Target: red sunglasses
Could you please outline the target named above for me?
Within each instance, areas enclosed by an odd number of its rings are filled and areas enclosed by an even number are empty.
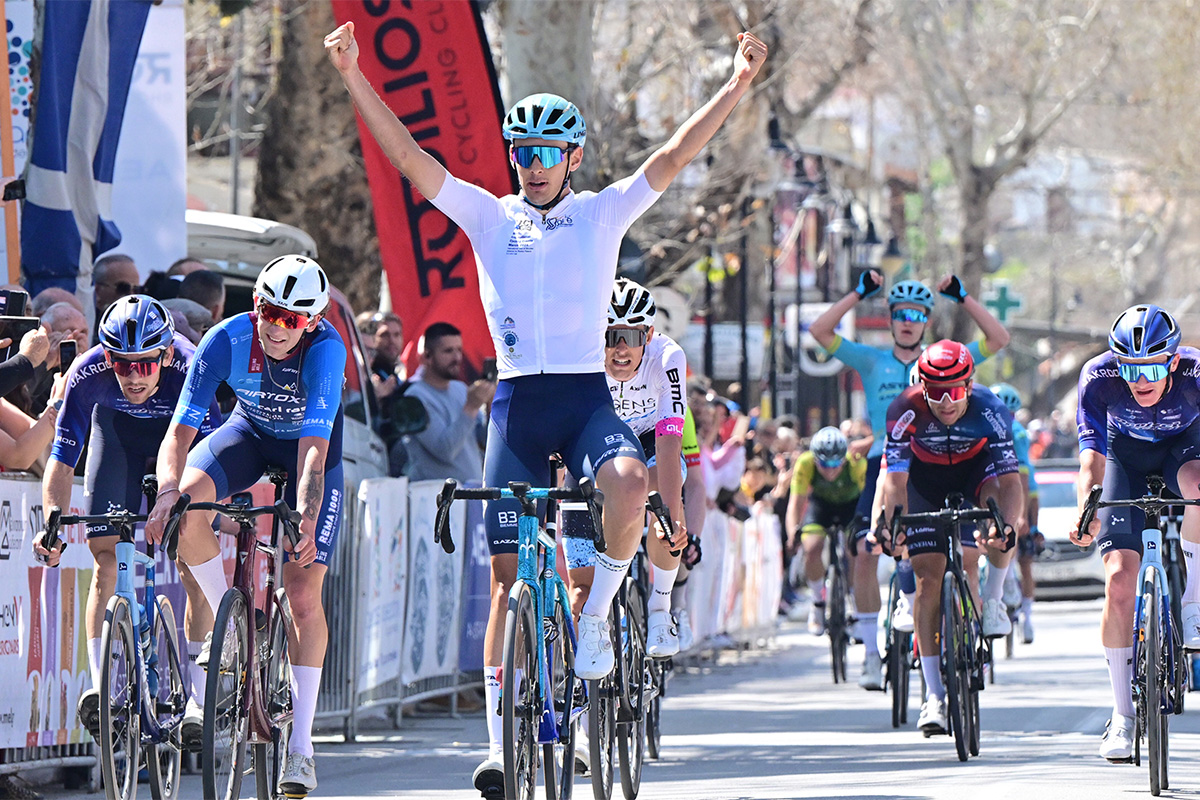
[[[111,367],[118,376],[127,377],[135,374],[142,377],[150,376],[156,373],[160,367],[163,357],[161,353],[159,356],[149,359],[129,360],[111,357]]]
[[[964,400],[968,395],[970,391],[970,385],[958,386],[948,386],[924,384],[924,389],[927,402],[933,404],[940,404],[948,401],[953,402],[958,402]]]
[[[291,330],[296,330],[305,327],[311,319],[308,315],[270,304],[264,301],[259,301],[257,308],[259,314],[267,323]]]

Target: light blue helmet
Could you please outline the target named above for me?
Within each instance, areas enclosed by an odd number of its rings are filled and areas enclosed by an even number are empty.
[[[1015,414],[1023,405],[1021,398],[1017,390],[1011,385],[1007,383],[998,383],[990,387],[990,391],[998,397],[1003,402],[1010,412]]]
[[[923,306],[927,311],[932,311],[934,304],[934,297],[931,291],[921,282],[914,280],[906,280],[894,285],[888,293],[888,307],[903,303],[909,303]]]
[[[511,107],[504,118],[502,129],[504,138],[509,141],[522,138],[538,138],[565,143],[582,147],[585,143],[587,131],[584,117],[576,106],[560,96],[548,93],[537,93],[524,98]]]
[[[99,343],[109,352],[123,354],[141,353],[158,349],[164,349],[171,345],[174,333],[174,322],[170,314],[159,301],[146,295],[131,295],[119,299],[109,306],[103,315],[98,330]]]
[[[1174,355],[1181,341],[1180,329],[1173,317],[1158,305],[1143,304],[1128,308],[1118,316],[1110,332],[1109,349],[1118,356],[1133,359],[1150,358],[1165,354]]]

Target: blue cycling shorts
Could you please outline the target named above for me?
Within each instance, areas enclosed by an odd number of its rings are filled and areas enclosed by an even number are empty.
[[[615,412],[604,373],[585,374],[546,374],[517,377],[500,381],[492,406],[484,463],[484,481],[487,486],[507,486],[510,481],[526,481],[536,488],[549,484],[549,456],[557,451],[572,475],[594,477],[603,464],[619,455],[645,461],[637,438]],[[515,499],[486,502],[485,519],[490,554],[517,553],[517,518],[521,508]]]
[[[1200,423],[1195,423],[1177,434],[1154,443],[1110,432],[1105,469],[1102,498],[1133,498],[1143,496],[1147,489],[1147,476],[1153,474],[1161,475],[1169,491],[1179,497],[1178,470],[1186,463],[1200,459]],[[1136,508],[1118,506],[1099,510],[1097,515],[1101,522],[1101,533],[1097,540],[1100,553],[1112,549],[1130,550],[1142,554],[1141,532],[1145,522],[1144,512]]]
[[[224,498],[245,490],[261,479],[268,467],[274,465],[286,470],[287,476],[284,498],[292,508],[296,508],[297,464],[299,439],[279,439],[262,433],[243,415],[236,411],[218,428],[194,447],[188,457],[187,466],[203,470],[215,483],[217,498]],[[337,540],[344,497],[342,455],[343,414],[339,408],[333,425],[325,462],[324,495],[316,526],[317,563],[328,565]]]
[[[93,411],[85,471],[85,497],[89,515],[102,514],[117,510],[141,511],[143,499],[141,486],[143,476],[153,471],[153,465],[170,423],[170,417],[139,418],[105,406],[96,406]],[[89,523],[86,527],[88,538],[118,535],[118,531],[106,523]]]

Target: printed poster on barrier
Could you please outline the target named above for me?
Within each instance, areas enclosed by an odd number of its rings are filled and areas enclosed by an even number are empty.
[[[405,684],[432,677],[455,675],[458,669],[459,619],[463,559],[461,549],[449,555],[434,543],[432,535],[436,510],[436,496],[443,486],[443,481],[423,481],[409,485],[409,522],[412,533],[409,549],[408,593],[401,673]],[[452,505],[451,526],[456,547],[462,548],[464,543],[465,513],[462,503]]]
[[[464,542],[465,554],[465,568],[463,579],[462,637],[459,654],[459,669],[463,672],[477,672],[482,669],[484,652],[484,636],[490,609],[491,572],[490,557],[483,513],[484,504],[481,500],[460,501],[466,513]]]
[[[364,480],[360,486],[361,551],[369,556],[360,559],[359,601],[360,606],[359,655],[357,667],[357,691],[365,693],[400,677],[402,637],[405,614],[409,542],[407,496],[408,480],[404,478],[378,478]]]

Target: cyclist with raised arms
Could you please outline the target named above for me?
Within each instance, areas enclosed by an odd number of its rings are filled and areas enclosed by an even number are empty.
[[[799,456],[793,469],[790,494],[786,515],[787,545],[792,553],[802,545],[805,578],[813,595],[813,602],[810,608],[809,627],[811,633],[818,636],[824,632],[824,608],[819,601],[824,588],[823,546],[828,529],[835,526],[849,527],[854,521],[859,497],[865,486],[868,460],[860,453],[850,453],[848,440],[837,427],[827,427],[819,430],[812,438],[809,450]],[[865,671],[859,683],[865,682],[869,675]]]
[[[1102,484],[1104,500],[1138,497],[1147,491],[1147,475],[1160,474],[1170,491],[1187,500],[1200,497],[1200,350],[1180,346],[1181,332],[1174,318],[1157,305],[1143,304],[1126,309],[1115,321],[1109,334],[1109,350],[1086,363],[1079,378],[1077,418],[1080,468],[1078,486],[1080,513],[1092,486]],[[1096,540],[1105,564],[1106,590],[1100,630],[1114,697],[1113,713],[1100,744],[1100,756],[1116,762],[1129,759],[1134,738],[1135,711],[1131,694],[1135,597],[1141,558],[1144,512],[1133,507],[1102,508],[1086,531],[1072,530],[1071,541],[1084,546]],[[1200,649],[1200,565],[1195,558],[1200,550],[1200,507],[1186,506],[1180,530],[1188,577],[1182,593],[1182,630],[1184,647],[1191,650]]]
[[[874,439],[868,453],[866,487],[858,500],[855,536],[860,541],[867,535],[885,443],[884,426],[889,404],[909,386],[909,372],[923,349],[922,341],[934,306],[934,295],[924,284],[914,280],[901,281],[892,286],[887,296],[893,346],[889,348],[874,347],[843,339],[835,330],[842,318],[862,300],[874,296],[883,289],[882,276],[874,269],[861,274],[858,286],[832,306],[812,323],[810,331],[819,344],[844,364],[858,372],[863,385]],[[853,556],[854,598],[859,617],[856,637],[864,641],[866,650],[860,687],[875,690],[882,688],[882,661],[878,649],[878,616],[881,600],[877,575],[878,553],[869,547]],[[980,303],[968,294],[957,276],[949,275],[939,281],[937,290],[945,297],[963,306],[984,335],[983,340],[968,344],[975,363],[981,362],[1007,345],[1010,335],[994,316]],[[902,589],[911,594],[915,589],[909,564],[902,562],[900,576]],[[851,546],[851,554],[859,549]]]
[[[89,515],[118,510],[138,512],[142,501],[142,478],[152,466],[181,392],[195,347],[175,331],[171,315],[159,301],[141,294],[121,298],[107,308],[98,325],[99,344],[81,355],[68,372],[65,396],[53,402],[60,408],[52,449],[43,478],[43,508],[70,506],[74,472],[86,441],[88,453],[84,476]],[[107,604],[117,584],[116,529],[104,524],[87,525],[88,544],[96,564],[87,601],[85,625],[92,688],[82,694],[77,708],[80,721],[98,743],[100,726],[99,697],[102,631]],[[188,669],[189,699],[181,730],[184,746],[195,750],[201,737],[201,713],[205,684],[200,669]],[[198,656],[206,630],[192,614],[185,615],[185,630],[189,658]],[[34,550],[48,565],[57,566],[64,543],[47,552],[40,536],[35,539]],[[214,401],[201,422],[206,433],[214,429],[222,417]],[[180,577],[185,586],[195,587],[186,566],[181,566]]]
[[[211,502],[243,491],[258,481],[270,465],[285,469],[288,477],[285,499],[300,515],[300,541],[294,550],[287,541],[283,578],[295,624],[294,637],[289,643],[293,718],[286,764],[279,788],[285,794],[302,797],[317,787],[311,735],[328,635],[321,591],[338,535],[343,498],[341,397],[348,350],[334,326],[322,318],[330,302],[328,278],[315,260],[290,254],[270,261],[259,274],[254,289],[254,310],[228,318],[209,330],[195,351],[177,407],[158,456],[159,499],[146,530],[148,541],[158,542],[170,508],[182,491],[198,502]],[[191,570],[197,589],[188,595],[192,616],[202,615],[211,639],[212,617],[228,589],[219,544],[211,528],[211,512],[187,513],[180,531],[179,557]],[[204,415],[222,381],[232,388],[238,401],[228,420],[194,446]],[[209,649],[207,645],[196,662],[206,667]]]
[[[918,359],[919,384],[908,388],[889,406],[887,418],[886,469],[882,490],[885,525],[898,505],[905,514],[940,510],[949,494],[958,492],[967,500],[983,508],[989,498],[996,498],[1004,520],[1017,520],[1023,512],[1023,498],[1007,409],[987,388],[973,383],[974,362],[967,346],[944,339],[927,348]],[[921,665],[928,692],[917,725],[927,737],[947,731],[945,687],[942,681],[937,638],[942,580],[947,557],[937,549],[937,532],[932,526],[911,527],[897,544],[906,545],[917,582],[913,612]],[[959,534],[964,548],[984,548],[990,565],[986,584],[976,596],[983,595],[983,634],[988,637],[1003,635],[999,621],[1009,622],[1001,597],[1003,582],[1012,553],[1004,549],[1014,531],[1009,523],[1002,532],[988,522],[986,536],[975,531],[973,524],[965,524]],[[978,586],[978,557],[964,556],[964,570],[972,587]]]
[[[487,485],[504,485],[514,480],[546,485],[549,454],[558,451],[573,475],[593,474],[605,495],[604,522],[608,552],[598,555],[596,575],[580,617],[575,672],[582,679],[599,679],[613,670],[614,658],[607,623],[608,609],[639,545],[643,523],[648,474],[636,438],[615,413],[604,377],[604,331],[620,243],[627,230],[710,140],[747,90],[766,58],[768,48],[751,33],[739,33],[730,80],[632,175],[597,192],[574,193],[570,176],[582,163],[587,130],[578,107],[555,94],[534,94],[511,106],[501,126],[522,191],[500,199],[451,175],[433,155],[424,151],[359,70],[353,23],[346,23],[325,37],[325,48],[361,115],[385,154],[418,191],[468,234],[475,252],[484,306],[497,353],[501,381],[492,407],[484,469]],[[492,604],[483,647],[490,755],[475,772],[474,784],[483,794],[503,785],[498,679],[507,596],[516,576],[517,508],[515,501],[487,503],[485,517],[492,560]]]
[[[614,283],[605,336],[605,366],[607,382],[615,411],[637,437],[644,453],[649,474],[648,491],[659,490],[676,526],[675,542],[686,542],[686,522],[683,510],[684,459],[682,449],[687,409],[685,399],[686,359],[682,348],[669,337],[654,330],[656,304],[647,288],[621,277]],[[671,546],[655,535],[645,542],[650,564],[651,592],[647,605],[647,654],[654,658],[667,658],[679,652],[680,644],[677,626],[671,614],[671,598],[680,563],[680,555],[671,555]],[[578,614],[589,597],[595,569],[596,557],[589,513],[573,504],[563,503],[564,548],[571,581],[572,606]]]

